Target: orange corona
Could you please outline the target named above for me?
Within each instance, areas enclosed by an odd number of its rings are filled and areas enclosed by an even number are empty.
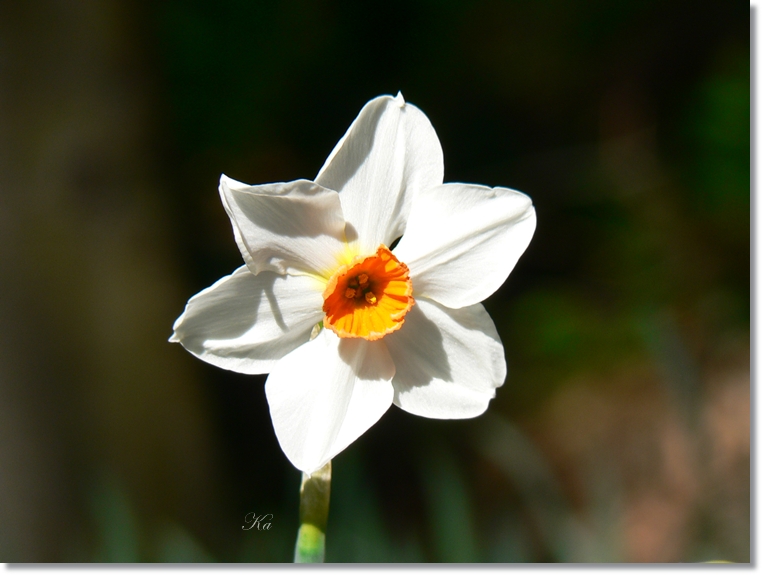
[[[330,279],[323,293],[324,300],[323,309],[325,313],[324,325],[341,337],[377,340],[400,328],[404,322],[405,316],[415,303],[412,294],[412,284],[407,266],[398,260],[386,246],[381,245],[374,255],[355,258],[350,264],[342,266]]]

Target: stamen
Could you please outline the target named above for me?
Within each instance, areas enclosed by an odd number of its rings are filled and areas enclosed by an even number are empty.
[[[345,297],[349,299],[351,299],[355,298],[357,291],[357,290],[352,288],[348,288],[345,292]]]
[[[357,276],[357,282],[358,280],[360,286],[363,286],[368,283],[369,279],[369,275],[365,273],[361,273],[361,274]]]
[[[372,305],[377,303],[377,299],[373,292],[369,291],[365,293],[365,300]]]

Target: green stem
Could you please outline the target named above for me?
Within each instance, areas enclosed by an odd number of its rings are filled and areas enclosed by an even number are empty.
[[[331,477],[331,462],[329,461],[325,466],[310,475],[303,473],[300,491],[300,527],[298,533],[294,558],[294,563],[324,563],[325,551],[325,533],[329,508]]]

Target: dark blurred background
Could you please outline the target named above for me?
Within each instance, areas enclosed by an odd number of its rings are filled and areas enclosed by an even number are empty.
[[[221,172],[250,184],[312,177],[366,101],[378,95],[401,93],[430,117],[445,150],[445,180],[509,186],[531,195],[539,223],[533,241],[504,286],[485,302],[504,340],[509,376],[485,415],[471,421],[426,421],[395,408],[336,459],[327,541],[328,561],[393,561],[576,562],[750,560],[750,17],[743,3],[639,0],[477,1],[162,1],[0,2],[0,561],[291,561],[297,527],[299,472],[289,464],[274,438],[261,377],[242,376],[209,366],[167,341],[187,299],[243,263],[216,190]],[[274,514],[270,531],[241,530],[247,512]]]

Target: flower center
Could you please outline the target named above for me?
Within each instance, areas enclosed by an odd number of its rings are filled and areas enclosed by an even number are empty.
[[[342,337],[376,340],[400,328],[404,321],[405,316],[415,303],[412,294],[412,284],[407,266],[399,261],[386,246],[381,245],[374,255],[364,257],[358,256],[350,264],[340,267],[329,281],[323,293],[324,300],[323,309],[325,313],[324,325]]]

